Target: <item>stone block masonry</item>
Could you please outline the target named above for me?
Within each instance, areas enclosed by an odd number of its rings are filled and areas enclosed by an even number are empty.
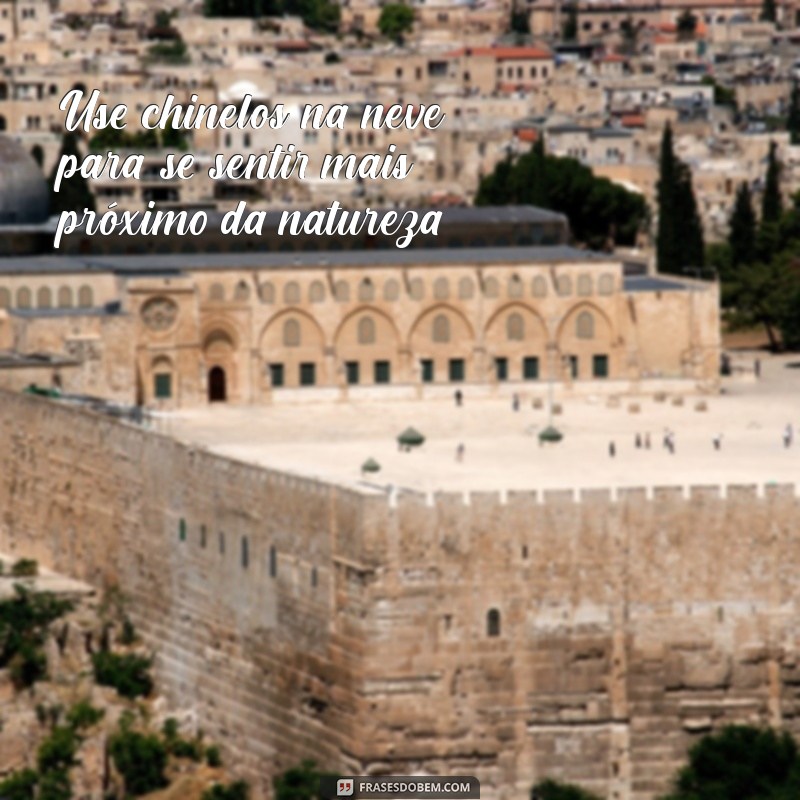
[[[306,757],[347,773],[475,773],[489,799],[527,798],[531,783],[548,776],[576,782],[612,800],[651,800],[664,790],[696,737],[727,722],[769,723],[800,735],[797,607],[800,590],[799,502],[793,486],[670,487],[608,491],[398,495],[363,494],[226,459],[107,418],[37,398],[4,393],[0,396],[0,548],[97,584],[119,583],[138,629],[157,652],[159,677],[175,704],[196,706],[208,734],[225,742],[230,760],[267,796],[273,775]]]

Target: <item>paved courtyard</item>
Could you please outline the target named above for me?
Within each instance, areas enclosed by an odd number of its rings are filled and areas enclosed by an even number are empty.
[[[800,483],[800,357],[762,358],[761,380],[750,377],[725,379],[723,395],[706,397],[688,396],[682,406],[673,405],[671,396],[661,403],[653,397],[622,397],[618,407],[609,407],[607,398],[591,397],[564,400],[563,414],[553,419],[565,437],[559,444],[540,446],[537,435],[547,424],[547,408],[533,409],[530,397],[522,396],[520,411],[513,411],[510,398],[470,398],[468,386],[464,387],[464,405],[457,409],[453,400],[328,402],[256,407],[216,406],[166,415],[156,420],[155,427],[180,439],[207,447],[211,451],[292,473],[352,486],[367,484],[393,485],[425,491],[446,490],[495,490],[752,483]],[[395,437],[410,424],[426,436],[425,444],[411,452],[400,452]],[[370,457],[382,465],[379,473],[362,477],[359,466]],[[675,434],[675,454],[671,454],[661,445],[665,428]],[[651,449],[635,447],[636,434],[650,434]],[[789,423],[795,432],[791,448],[785,448],[782,434]],[[458,444],[464,444],[463,462],[456,459]],[[695,410],[698,401],[706,401],[707,411]],[[639,414],[629,411],[630,403],[640,404]],[[712,446],[715,436],[721,436],[721,449]],[[617,455],[608,455],[612,441]]]

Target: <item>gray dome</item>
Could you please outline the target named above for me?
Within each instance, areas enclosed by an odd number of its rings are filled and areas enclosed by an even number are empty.
[[[47,219],[49,204],[49,191],[47,183],[36,161],[19,143],[5,136],[0,136],[0,224],[4,225],[41,223]]]

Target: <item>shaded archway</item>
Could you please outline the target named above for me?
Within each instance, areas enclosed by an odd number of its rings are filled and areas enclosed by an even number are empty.
[[[289,309],[278,314],[267,323],[260,337],[259,348],[264,367],[264,374],[271,388],[325,385],[329,379],[325,367],[325,339],[321,328],[314,318],[298,309]]]
[[[533,309],[521,302],[514,302],[501,307],[487,323],[484,335],[484,341],[489,362],[488,367],[490,376],[498,380],[535,380],[549,376],[549,370],[547,344],[548,339],[546,326],[543,320]]]
[[[352,384],[386,384],[403,380],[400,370],[399,354],[400,350],[400,339],[396,328],[391,318],[378,309],[371,306],[361,306],[349,314],[341,323],[334,337],[337,362],[347,383]]]
[[[429,383],[456,383],[467,380],[475,380],[473,361],[474,345],[475,338],[473,329],[463,314],[451,306],[444,304],[439,304],[424,311],[413,324],[409,338],[409,349],[419,368],[422,382]]]
[[[561,360],[562,375],[566,376],[571,372],[573,378],[583,380],[598,378],[614,377],[616,368],[614,356],[614,331],[607,315],[592,303],[584,302],[575,305],[560,323],[557,336],[558,350]]]
[[[226,374],[224,369],[220,366],[214,366],[209,370],[208,377],[208,398],[209,402],[225,402],[227,399]]]
[[[226,402],[235,393],[237,370],[236,347],[233,333],[215,323],[213,327],[205,336],[203,340],[203,357],[207,370],[207,396],[209,402]]]

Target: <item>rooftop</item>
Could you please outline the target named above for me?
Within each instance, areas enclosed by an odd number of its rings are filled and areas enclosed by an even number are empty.
[[[562,245],[469,249],[463,248],[358,250],[285,253],[221,253],[97,256],[29,256],[0,258],[0,274],[93,273],[160,274],[166,271],[176,274],[180,271],[235,269],[265,269],[347,267],[417,266],[451,264],[478,265],[575,262],[604,264],[620,262],[613,254],[603,254]]]

